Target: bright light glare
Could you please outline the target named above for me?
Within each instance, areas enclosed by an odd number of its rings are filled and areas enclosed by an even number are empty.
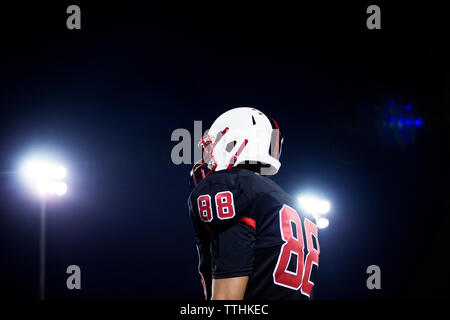
[[[321,217],[315,222],[317,223],[317,227],[321,229],[325,229],[324,228],[328,227],[329,223],[329,220],[327,218]]]
[[[36,183],[36,190],[41,194],[55,194],[60,196],[65,194],[67,191],[67,187],[66,183],[50,180],[38,180]]]
[[[322,199],[313,195],[303,195],[298,198],[299,205],[304,212],[310,214],[315,218],[317,227],[321,229],[327,228],[329,224],[329,220],[322,216],[329,212],[331,207],[330,202],[324,199]]]
[[[300,204],[304,211],[314,215],[320,214],[324,214],[328,213],[331,207],[329,201],[321,199],[311,196],[303,196],[298,199]]]
[[[46,161],[31,160],[26,162],[22,168],[21,172],[26,181],[41,195],[48,194],[52,194],[60,196],[64,195],[67,191],[67,184],[61,180],[65,178],[67,174],[67,170],[61,165]]]
[[[24,172],[26,178],[33,180],[38,180],[43,179],[47,180],[50,179],[54,179],[58,180],[63,179],[66,175],[66,170],[63,166],[50,163],[42,162],[38,162],[30,161],[25,165]]]

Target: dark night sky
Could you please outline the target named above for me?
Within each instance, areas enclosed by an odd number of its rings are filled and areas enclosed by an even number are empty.
[[[448,297],[449,275],[441,261],[447,250],[446,232],[450,226],[448,188],[449,107],[448,20],[442,7],[411,5],[382,5],[382,30],[368,31],[365,26],[367,4],[342,4],[276,8],[271,6],[177,7],[142,6],[138,3],[93,5],[78,1],[82,12],[82,30],[67,31],[65,7],[73,3],[23,5],[2,10],[0,68],[0,195],[0,261],[1,297],[37,298],[38,274],[39,202],[24,191],[15,171],[23,156],[34,150],[49,150],[63,157],[70,171],[68,196],[50,201],[48,208],[48,299],[203,299],[197,268],[197,255],[186,203],[189,192],[189,165],[175,166],[169,157],[175,142],[170,141],[172,131],[181,127],[193,132],[193,120],[202,120],[204,131],[219,114],[232,107],[255,106],[276,119],[285,137],[280,172],[273,179],[291,194],[308,189],[318,190],[333,203],[329,227],[319,233],[321,252],[315,299]],[[82,290],[77,292],[65,289],[66,268],[73,263],[82,268]],[[367,265],[378,264],[382,271],[382,291],[375,292],[365,289]],[[390,127],[391,116],[398,120],[400,111],[415,119],[422,118],[423,126]],[[403,110],[410,103],[412,110]]]

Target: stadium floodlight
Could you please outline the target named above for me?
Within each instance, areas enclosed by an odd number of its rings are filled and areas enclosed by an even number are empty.
[[[62,179],[66,178],[67,170],[61,165],[46,161],[32,159],[26,162],[25,163],[21,171],[23,176],[33,189],[43,196],[47,194],[62,196],[67,192],[67,185]]]
[[[67,171],[65,167],[55,162],[40,158],[31,158],[25,161],[20,171],[20,173],[29,186],[39,195],[41,200],[40,213],[40,255],[39,278],[39,296],[40,300],[45,300],[45,281],[46,275],[45,271],[46,265],[46,213],[46,197],[54,195],[59,196],[66,194],[67,190],[67,184],[62,180],[67,176]]]
[[[328,213],[331,207],[329,201],[313,196],[302,196],[298,198],[300,205],[303,209],[305,211],[312,214],[317,214],[319,215]]]
[[[323,229],[329,226],[329,220],[322,216],[327,214],[331,210],[331,205],[328,200],[322,199],[313,195],[303,195],[297,198],[300,206],[305,213],[311,214],[315,218],[316,222],[318,228]]]
[[[318,228],[323,229],[327,227],[328,227],[329,223],[329,220],[327,218],[323,217],[319,217],[316,221],[316,222]]]

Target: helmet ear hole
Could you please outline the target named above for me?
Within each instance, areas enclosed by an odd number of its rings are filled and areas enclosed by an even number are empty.
[[[232,141],[230,142],[226,145],[225,151],[226,150],[227,152],[231,152],[235,146],[237,142],[236,141]]]

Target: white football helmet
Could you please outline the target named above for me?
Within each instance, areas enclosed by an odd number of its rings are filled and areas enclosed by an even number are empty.
[[[260,111],[254,108],[244,107],[232,109],[222,114],[216,119],[207,133],[200,141],[199,147],[203,149],[203,158],[195,164],[191,172],[191,176],[195,184],[212,172],[231,168],[241,164],[250,165],[255,165],[259,168],[260,174],[267,176],[273,175],[277,173],[281,164],[279,160],[281,151],[281,147],[283,140],[278,125],[273,119],[269,120],[269,118]],[[206,173],[206,166],[210,170]]]

